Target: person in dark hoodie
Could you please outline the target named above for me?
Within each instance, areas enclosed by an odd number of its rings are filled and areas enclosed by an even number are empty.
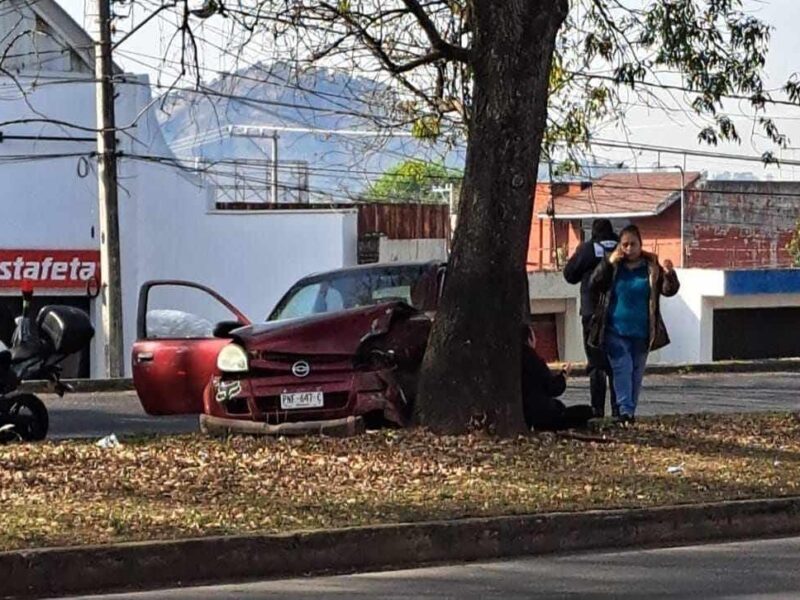
[[[559,373],[554,374],[535,350],[535,337],[532,330],[527,326],[523,326],[522,333],[523,350],[522,355],[522,390],[524,414],[527,426],[537,431],[555,431],[576,428],[584,428],[594,413],[589,405],[567,406],[557,397],[564,393],[571,368],[568,363]]]
[[[618,417],[618,409],[613,382],[613,373],[605,352],[601,349],[590,347],[588,343],[591,319],[595,311],[598,295],[590,289],[589,280],[596,267],[616,248],[618,239],[609,220],[601,217],[593,222],[591,239],[580,244],[565,266],[563,274],[567,282],[571,284],[581,283],[581,306],[580,311],[582,322],[584,346],[587,362],[587,373],[589,377],[591,405],[596,417],[603,417],[605,413],[605,395],[608,387],[612,416]]]

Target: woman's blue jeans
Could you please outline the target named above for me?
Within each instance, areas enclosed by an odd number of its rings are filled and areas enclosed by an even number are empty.
[[[648,355],[648,340],[617,335],[609,326],[605,333],[605,342],[608,359],[614,375],[613,383],[617,398],[620,415],[634,416],[637,406],[643,379],[645,367]]]

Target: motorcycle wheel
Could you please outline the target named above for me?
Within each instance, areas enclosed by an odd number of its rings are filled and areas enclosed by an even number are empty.
[[[46,438],[49,427],[49,417],[47,409],[43,402],[36,396],[32,394],[16,394],[14,395],[0,397],[0,425],[13,424],[13,429],[2,432],[0,441],[8,441],[19,438],[23,441],[40,441]]]

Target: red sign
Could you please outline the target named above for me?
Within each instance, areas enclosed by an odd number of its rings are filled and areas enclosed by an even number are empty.
[[[100,279],[100,253],[96,250],[16,250],[0,249],[0,288],[21,288],[23,282],[31,282],[34,288],[55,289],[86,289],[89,284],[96,286]]]

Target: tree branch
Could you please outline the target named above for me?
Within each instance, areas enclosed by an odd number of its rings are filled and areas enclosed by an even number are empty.
[[[438,52],[441,58],[456,61],[468,63],[471,59],[471,53],[468,49],[448,43],[441,36],[435,25],[423,8],[417,0],[402,0],[410,11],[416,18],[429,40],[434,51],[433,54]]]
[[[372,35],[355,19],[350,15],[326,3],[321,3],[322,6],[343,20],[355,33],[384,67],[388,71],[405,87],[410,91],[424,100],[431,106],[435,108],[435,104],[428,95],[401,75],[418,67],[433,63],[443,58],[441,54],[435,51],[426,55],[405,63],[398,63],[393,60],[386,51],[381,40],[377,39]]]

